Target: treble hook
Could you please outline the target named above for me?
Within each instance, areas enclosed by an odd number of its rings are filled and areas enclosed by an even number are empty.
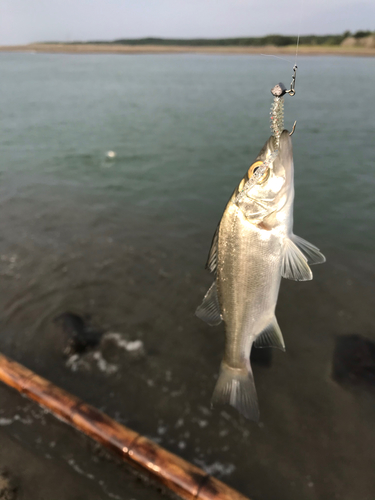
[[[293,68],[292,82],[291,83],[290,89],[285,91],[286,94],[287,92],[290,96],[294,96],[296,92],[295,91],[296,76],[296,72],[298,68],[296,64],[295,64]]]

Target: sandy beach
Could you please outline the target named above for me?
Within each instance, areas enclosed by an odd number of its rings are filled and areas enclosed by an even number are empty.
[[[282,47],[270,46],[259,47],[247,46],[188,46],[140,45],[104,44],[83,44],[36,43],[26,45],[0,46],[0,51],[7,52],[62,53],[86,54],[90,53],[99,54],[163,54],[186,53],[211,54],[253,54],[282,55],[295,54],[296,49],[294,45]],[[375,57],[375,48],[332,46],[305,46],[301,45],[298,50],[299,54],[308,55],[320,55],[359,56]]]

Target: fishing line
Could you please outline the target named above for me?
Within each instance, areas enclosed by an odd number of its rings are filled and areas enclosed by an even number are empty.
[[[298,31],[297,41],[296,48],[295,61],[295,65],[297,65],[298,54],[300,37],[301,28],[302,14],[302,8],[303,0],[300,0],[299,4],[299,8]]]
[[[260,55],[262,56],[269,57],[273,57],[292,64],[294,63],[290,60],[276,55],[270,54],[265,54],[261,53]]]
[[[298,52],[299,45],[300,33],[300,29],[298,34],[297,41],[296,51],[295,60],[295,64],[297,64]]]
[[[249,179],[244,184],[241,190],[238,192],[234,202],[239,205],[248,194],[251,189],[257,184],[260,178],[266,173],[267,169],[272,167],[270,166],[278,155],[281,135],[284,129],[284,100],[283,96],[288,93],[291,97],[295,95],[295,89],[297,66],[298,53],[301,27],[302,3],[303,0],[300,0],[299,10],[298,33],[296,45],[295,63],[293,69],[292,81],[289,90],[281,83],[277,84],[271,91],[274,98],[271,108],[270,116],[271,120],[271,128],[275,142],[275,149],[257,168]],[[276,58],[291,64],[291,60],[271,54],[260,54],[263,56]],[[292,131],[289,135],[293,135],[296,125],[295,121]]]
[[[303,0],[300,0],[299,4],[298,25],[298,32],[296,44],[295,61],[294,66],[296,67],[297,65],[299,46],[301,30],[302,16],[303,4]],[[294,63],[290,60],[273,54],[265,54],[261,53],[260,55],[266,57],[271,57],[276,58],[289,63],[293,64]]]

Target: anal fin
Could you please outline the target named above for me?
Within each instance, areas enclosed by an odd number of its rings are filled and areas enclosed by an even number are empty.
[[[259,335],[254,342],[254,346],[258,348],[271,347],[279,348],[285,352],[285,345],[281,330],[278,324],[275,315],[271,322]]]
[[[201,319],[211,326],[218,325],[222,320],[220,309],[219,301],[217,292],[216,281],[214,281],[204,298],[201,305],[197,309],[195,313],[197,317]]]

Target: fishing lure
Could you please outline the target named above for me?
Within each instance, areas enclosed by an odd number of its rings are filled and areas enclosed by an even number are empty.
[[[289,90],[281,83],[278,84],[270,91],[274,97],[270,112],[271,128],[275,142],[275,151],[266,158],[264,162],[254,169],[253,174],[243,187],[236,199],[237,205],[247,195],[251,188],[253,186],[263,177],[265,173],[277,156],[280,143],[280,137],[284,127],[284,101],[283,96],[287,93],[293,97],[295,93],[296,73],[298,68],[296,63],[293,68],[292,82]],[[295,121],[292,131],[289,135],[293,135],[296,125]]]

